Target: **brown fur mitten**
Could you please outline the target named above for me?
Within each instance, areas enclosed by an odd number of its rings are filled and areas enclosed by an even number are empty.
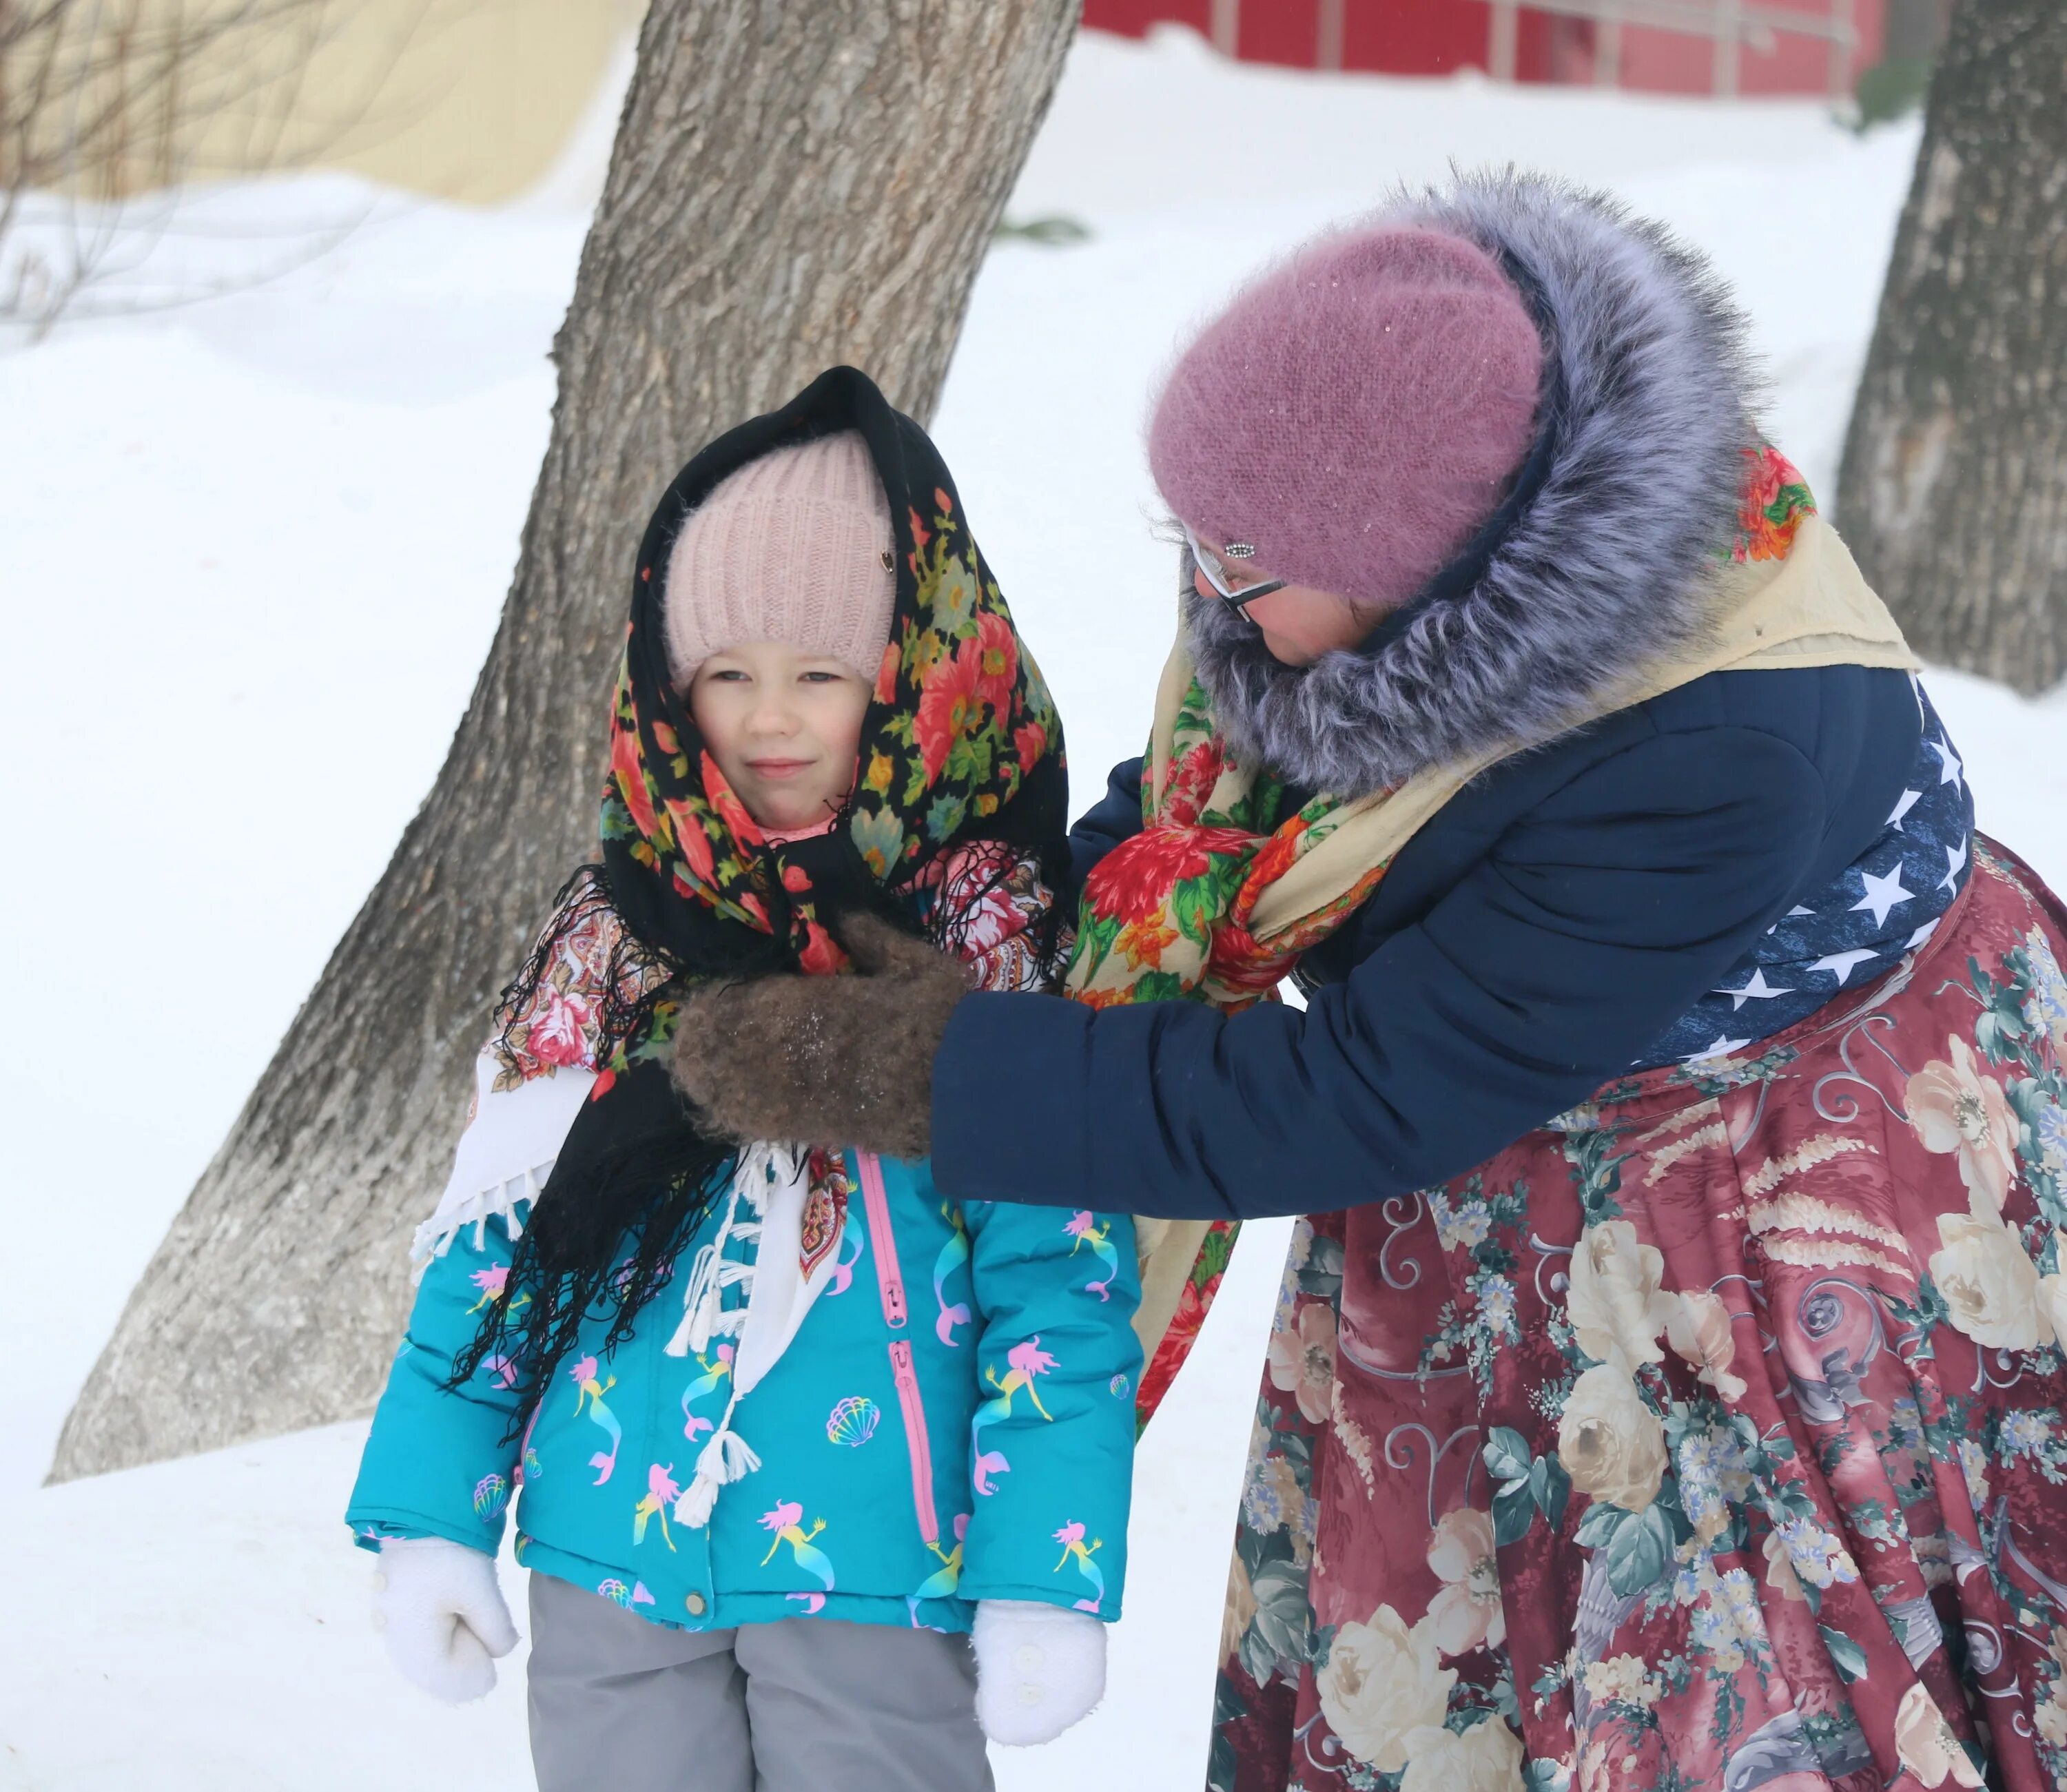
[[[851,916],[839,930],[859,975],[771,977],[706,989],[685,1002],[676,1031],[672,1074],[711,1132],[740,1142],[763,1140],[861,1149],[908,1160],[929,1152],[932,1065],[953,1009],[972,985],[962,964],[875,916]]]

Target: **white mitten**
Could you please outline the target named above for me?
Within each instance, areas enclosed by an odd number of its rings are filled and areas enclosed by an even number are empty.
[[[412,1684],[435,1697],[453,1704],[485,1697],[497,1683],[493,1658],[507,1655],[519,1639],[500,1591],[493,1558],[481,1551],[438,1537],[415,1539],[385,1539],[381,1545],[373,1619],[397,1668]]]
[[[981,1600],[977,1604],[973,1640],[978,1666],[977,1716],[987,1737],[1005,1745],[1028,1745],[1050,1741],[1091,1711],[1103,1694],[1106,1668],[1106,1623],[1093,1615],[1042,1603],[1009,1600]]]

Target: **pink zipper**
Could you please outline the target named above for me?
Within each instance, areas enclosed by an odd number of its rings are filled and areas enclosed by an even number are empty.
[[[900,1338],[890,1343],[888,1348],[908,1443],[916,1514],[922,1540],[929,1546],[937,1543],[940,1530],[933,1491],[930,1443],[911,1343]],[[856,1156],[885,1322],[893,1331],[904,1329],[909,1315],[879,1156],[859,1152]]]
[[[910,1341],[899,1339],[888,1347],[905,1428],[911,1465],[916,1514],[922,1540],[930,1546],[937,1542],[940,1531],[933,1493],[929,1437]]]
[[[879,1156],[871,1152],[857,1152],[857,1164],[863,1190],[885,1320],[893,1330],[901,1330],[907,1323],[908,1315],[904,1284],[891,1226],[888,1202]]]

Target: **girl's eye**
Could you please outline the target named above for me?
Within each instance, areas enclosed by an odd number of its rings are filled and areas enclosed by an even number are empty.
[[[803,682],[818,684],[830,684],[839,682],[841,675],[822,671],[810,671],[799,675]]]

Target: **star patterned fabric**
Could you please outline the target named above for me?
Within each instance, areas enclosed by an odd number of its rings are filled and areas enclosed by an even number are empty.
[[[1927,940],[1969,876],[1974,811],[1961,760],[1919,681],[1915,686],[1923,726],[1916,761],[1880,838],[1830,884],[1797,903],[1712,991],[1687,1010],[1636,1065],[1640,1070],[1725,1055],[1789,1028],[1844,989],[1862,988]]]

